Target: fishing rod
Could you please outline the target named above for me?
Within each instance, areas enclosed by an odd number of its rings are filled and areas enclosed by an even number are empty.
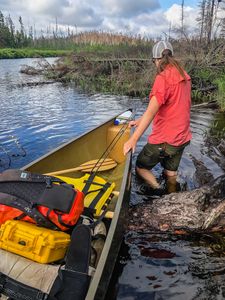
[[[116,135],[110,144],[102,155],[98,160],[94,166],[91,171],[92,172],[96,169],[95,173],[96,172],[97,172],[108,156],[113,149],[124,133],[128,126],[128,124],[125,125],[127,126],[123,125],[123,126],[120,130]]]
[[[127,123],[133,119],[134,113],[132,113],[130,117],[126,118],[122,117],[121,116],[121,120],[126,120],[127,122],[125,122],[113,139],[111,142],[100,157],[97,161],[93,168],[92,167],[91,173],[96,169],[95,173],[97,173],[97,172],[108,156],[110,152],[114,149],[115,146],[126,130],[128,128],[129,124],[130,123]],[[118,117],[119,118],[120,120],[120,117]],[[101,160],[101,164],[100,162]]]
[[[126,118],[126,122],[122,126],[111,142],[102,154],[95,164],[90,173],[89,179],[87,181],[83,189],[83,193],[87,193],[91,184],[99,169],[102,165],[108,156],[110,152],[114,149],[115,145],[117,144],[119,140],[122,136],[128,127],[129,125],[129,120],[130,122],[133,118],[134,114],[133,112],[130,117]],[[124,121],[124,118],[123,119]]]

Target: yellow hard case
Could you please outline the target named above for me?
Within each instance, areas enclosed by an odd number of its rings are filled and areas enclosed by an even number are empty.
[[[0,248],[4,249],[10,252],[12,252],[40,263],[48,263],[56,261],[64,258],[67,249],[70,242],[70,235],[63,232],[55,231],[41,227],[35,225],[27,222],[13,220],[9,220],[2,225],[0,229]]]

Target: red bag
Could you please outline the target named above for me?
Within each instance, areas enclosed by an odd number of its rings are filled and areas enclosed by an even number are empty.
[[[17,170],[8,170],[0,175],[0,225],[8,220],[15,219],[36,223],[37,225],[53,229],[59,229],[64,231],[75,225],[79,218],[84,208],[84,194],[71,186],[56,178]]]

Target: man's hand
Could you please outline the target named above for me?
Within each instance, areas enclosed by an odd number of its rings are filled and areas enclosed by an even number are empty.
[[[139,124],[141,119],[140,117],[139,119],[130,121],[129,124],[128,128],[129,126],[129,128],[134,127],[138,127]]]
[[[153,96],[150,101],[146,111],[145,112],[142,117],[129,123],[129,127],[135,126],[137,127],[132,136],[124,145],[124,149],[123,150],[125,155],[130,151],[132,151],[133,154],[135,151],[135,150],[137,142],[141,136],[150,124],[155,116],[159,109],[159,105],[157,100],[155,96]]]
[[[124,145],[123,151],[125,156],[129,151],[132,151],[133,154],[135,151],[137,141],[133,138],[133,135]]]

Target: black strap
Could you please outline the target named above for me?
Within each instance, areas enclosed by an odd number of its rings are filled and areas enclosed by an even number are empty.
[[[1,202],[2,204],[10,206],[18,209],[23,212],[28,216],[32,218],[38,225],[49,228],[55,230],[57,230],[57,226],[54,224],[39,212],[36,206],[32,203],[30,203],[22,199],[9,195],[1,193],[0,193],[2,197]],[[5,197],[5,202],[4,200]]]
[[[0,272],[0,294],[3,294],[8,297],[15,300],[57,300],[53,297],[50,297],[45,293],[40,290],[31,287],[21,283],[15,280]]]
[[[106,239],[106,235],[104,234],[99,233],[95,235],[92,237],[93,242],[95,240],[102,239],[104,242]]]
[[[93,182],[95,175],[95,173],[91,173],[87,181],[86,182],[86,183],[83,189],[82,188],[82,192],[86,195],[89,190],[90,187]]]
[[[48,219],[44,216],[38,211],[37,206],[32,206],[32,204],[28,203],[22,199],[17,199],[16,202],[15,208],[19,208],[21,210],[26,213],[26,215],[30,217],[40,226],[46,227],[52,229],[52,230],[56,230],[59,228]]]
[[[88,275],[88,271],[90,262],[91,248],[91,232],[90,227],[83,224],[78,224],[74,229],[71,236],[71,242],[67,252],[65,263],[65,269],[59,269],[58,275],[51,289],[50,294],[59,300],[84,300],[86,296],[90,282],[91,277]]]
[[[33,173],[27,171],[23,171],[18,169],[8,169],[1,173],[0,180],[0,182],[5,182],[9,181],[14,182],[27,182],[46,183],[47,186],[53,182],[64,183],[66,182],[56,177],[52,176],[45,175],[41,174]]]
[[[78,272],[83,273],[88,273],[91,252],[91,231],[89,227],[89,226],[82,224],[75,226],[71,235],[71,242],[68,249],[66,257],[66,261],[65,268],[68,269]]]
[[[107,212],[107,209],[105,209],[101,215],[100,215],[96,221],[89,225],[91,229],[92,227],[93,229],[102,221],[105,216]]]
[[[82,191],[86,195],[90,193],[99,191],[99,192],[96,196],[92,201],[88,208],[87,209],[95,212],[95,207],[98,202],[102,196],[103,196],[105,192],[111,185],[111,184],[107,182],[104,184],[98,183],[93,181],[94,178],[91,178],[91,180],[89,176],[89,179],[83,182],[85,182],[86,183]],[[96,185],[101,186],[101,188],[94,190],[88,191],[91,185],[92,184]]]
[[[69,229],[73,227],[74,227],[74,225],[70,225],[63,222],[62,220],[62,216],[60,215],[58,215],[58,222],[63,226]]]
[[[90,209],[95,209],[96,206],[101,197],[103,196],[105,192],[111,185],[110,183],[106,182],[103,186],[100,191],[93,200],[89,206]]]

